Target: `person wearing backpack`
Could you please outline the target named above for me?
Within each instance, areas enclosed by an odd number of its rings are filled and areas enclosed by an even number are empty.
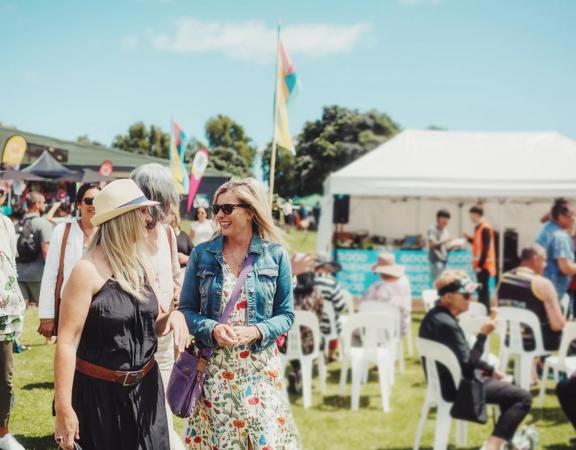
[[[17,241],[17,249],[18,255],[16,260],[17,264],[18,279],[21,291],[26,301],[38,304],[41,281],[44,269],[45,261],[52,232],[53,227],[48,220],[40,216],[45,212],[46,206],[44,196],[38,192],[29,192],[26,198],[27,211],[23,218],[18,222],[16,227]]]
[[[0,212],[0,355],[0,450],[25,450],[9,431],[8,425],[13,396],[13,344],[22,331],[23,317],[25,310],[24,300],[16,282],[17,275],[15,266],[16,246],[16,239],[14,226],[10,220]],[[0,205],[3,204],[6,196],[4,191],[0,189]]]

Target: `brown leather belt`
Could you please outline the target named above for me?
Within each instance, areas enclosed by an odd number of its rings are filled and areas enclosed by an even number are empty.
[[[76,360],[76,370],[88,376],[106,381],[113,382],[125,386],[131,386],[140,382],[150,371],[156,364],[154,357],[152,357],[144,366],[143,368],[137,371],[124,371],[109,369],[78,358]]]

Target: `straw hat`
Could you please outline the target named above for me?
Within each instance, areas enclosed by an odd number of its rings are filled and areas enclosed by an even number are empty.
[[[382,253],[378,255],[378,260],[376,264],[372,268],[374,272],[387,275],[398,278],[405,274],[405,267],[401,265],[397,265],[395,262],[395,258],[394,254],[390,253]]]
[[[140,208],[160,204],[157,202],[148,200],[144,194],[132,179],[119,179],[108,184],[94,197],[94,204],[96,213],[91,220],[94,225],[98,226],[106,222],[127,212]]]

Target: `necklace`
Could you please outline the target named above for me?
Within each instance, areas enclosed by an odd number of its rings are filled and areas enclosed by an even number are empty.
[[[240,271],[246,252],[241,250],[241,255],[236,254],[227,246],[223,251],[225,260],[236,275],[238,275]]]
[[[84,251],[87,249],[87,245],[90,238],[90,237],[86,231],[85,230],[80,219],[77,223],[83,234],[83,249]]]

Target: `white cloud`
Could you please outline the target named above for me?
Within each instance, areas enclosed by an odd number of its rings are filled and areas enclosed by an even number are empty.
[[[132,35],[127,35],[123,37],[122,36],[121,43],[122,48],[127,49],[132,49],[137,48],[140,44],[140,39],[138,36]]]
[[[271,60],[275,52],[276,40],[276,30],[258,21],[234,22],[208,22],[189,17],[181,17],[178,21],[176,29],[173,34],[165,33],[156,34],[152,40],[153,47],[159,50],[165,51],[195,53],[208,52],[221,52],[232,58],[262,62]],[[357,45],[360,39],[370,31],[370,25],[365,22],[349,25],[305,24],[288,26],[282,29],[282,38],[290,54],[297,54],[318,57],[350,50]]]

